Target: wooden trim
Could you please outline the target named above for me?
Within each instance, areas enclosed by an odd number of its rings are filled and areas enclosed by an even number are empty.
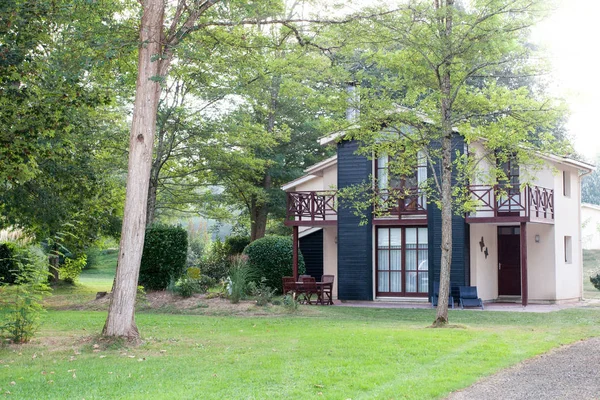
[[[508,216],[504,217],[466,217],[465,219],[467,223],[522,223],[530,221],[529,217],[515,216]],[[553,223],[552,221],[547,223]]]
[[[293,273],[294,281],[298,282],[298,268],[299,258],[298,254],[299,240],[299,230],[298,226],[294,226],[293,229]]]
[[[285,226],[293,226],[291,227],[297,226],[295,227],[302,226],[319,227],[328,226],[333,226],[337,225],[337,220],[325,220],[303,221],[291,220],[287,220],[283,222]]]
[[[527,249],[527,225],[524,221],[520,225],[520,230],[521,264],[521,289],[522,305],[525,307],[528,303],[528,288]]]
[[[413,226],[423,227],[428,225],[427,219],[373,219],[372,224],[375,226],[400,226],[404,227]]]

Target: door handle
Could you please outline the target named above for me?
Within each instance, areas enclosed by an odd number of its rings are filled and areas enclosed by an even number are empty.
[[[503,264],[499,263],[498,266],[498,270],[501,270],[501,265]]]

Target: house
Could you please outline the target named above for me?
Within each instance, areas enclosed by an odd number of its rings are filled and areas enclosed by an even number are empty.
[[[388,186],[393,177],[388,174],[386,157],[372,160],[356,154],[358,143],[354,141],[337,141],[335,136],[322,139],[321,144],[336,144],[337,155],[307,169],[305,175],[281,187],[287,192],[287,225],[293,228],[293,236],[305,258],[310,275],[335,274],[334,298],[345,300],[371,300],[430,301],[434,281],[439,281],[441,246],[441,213],[418,188],[418,184],[427,177],[428,171],[425,165],[418,166],[413,177],[404,178],[415,186],[383,216],[368,211],[366,224],[361,224],[361,218],[345,207],[336,207],[336,189],[359,184],[373,176]],[[513,189],[498,192],[497,187],[473,181],[468,191],[479,206],[469,215],[453,217],[453,253],[451,271],[451,288],[456,299],[459,285],[477,286],[480,297],[485,301],[505,301],[527,303],[554,303],[582,299],[582,269],[580,188],[582,176],[592,171],[594,166],[572,159],[548,155],[543,157],[544,167],[532,174],[527,168],[508,163],[506,173]],[[476,144],[455,143],[454,147],[471,152],[483,151],[483,147]],[[523,190],[519,190],[519,182],[531,182]],[[459,134],[454,140],[463,141]]]
[[[600,250],[600,206],[587,203],[581,203],[582,223],[582,248],[586,250]]]

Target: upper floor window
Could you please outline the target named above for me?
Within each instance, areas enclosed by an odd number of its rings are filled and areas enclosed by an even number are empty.
[[[508,193],[509,195],[514,194],[520,193],[520,181],[519,166],[515,158],[511,157],[505,162],[501,163],[499,167],[503,172],[507,179],[502,179],[501,183],[503,187]]]
[[[563,171],[563,195],[566,197],[571,197],[571,174],[567,171]]]
[[[402,190],[411,189],[416,189],[422,186],[425,182],[427,178],[427,167],[425,154],[423,152],[419,152],[416,166],[413,173],[404,176],[400,176],[391,172],[390,169],[390,157],[386,154],[382,154],[377,158],[376,171],[377,187],[381,190],[389,190],[398,189]]]

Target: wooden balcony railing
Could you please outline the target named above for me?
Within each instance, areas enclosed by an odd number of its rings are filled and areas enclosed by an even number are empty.
[[[286,225],[322,225],[335,224],[337,219],[336,191],[305,191],[287,192],[287,200]]]
[[[378,205],[376,208],[376,216],[387,215],[395,216],[422,215],[427,215],[427,207],[425,191],[415,187],[415,188],[380,190],[377,192],[378,200]]]
[[[474,222],[515,221],[513,222],[523,221],[552,222],[554,219],[554,193],[552,189],[536,186],[527,186],[521,191],[519,191],[499,185],[470,185],[469,189],[473,198],[478,203],[474,212],[467,216],[467,222]]]

